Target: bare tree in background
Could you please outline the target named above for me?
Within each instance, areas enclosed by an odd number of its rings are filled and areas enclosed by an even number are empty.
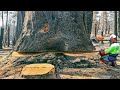
[[[8,16],[9,16],[8,21],[8,31],[7,40],[7,44],[10,48],[12,44],[12,48],[14,44],[14,42],[15,34],[14,36],[15,32],[16,25],[17,17],[17,12],[15,11],[9,11]]]
[[[7,43],[7,33],[9,32],[7,30],[8,26],[7,28],[8,24],[7,26],[8,20],[8,11],[5,11],[6,15],[6,24],[4,32],[5,33],[4,36],[4,47],[6,47]]]
[[[108,34],[107,31],[108,33],[108,29],[107,28],[108,26],[107,21],[108,23],[107,16],[108,18],[107,13],[107,11],[104,11],[104,26],[105,34]]]
[[[117,38],[117,11],[114,11],[114,33],[116,36],[116,40]]]
[[[8,26],[8,30],[7,41],[7,47],[9,47],[10,43],[10,26]]]
[[[120,11],[118,11],[118,37],[120,37]]]
[[[92,29],[90,38],[96,37],[96,12],[98,11],[93,11],[93,16]]]
[[[100,30],[100,17],[97,23],[97,32],[96,30],[97,34],[99,29]]]
[[[0,49],[2,49],[3,38],[4,32],[4,26],[3,13],[5,11],[2,11],[2,26],[0,32]]]
[[[110,27],[109,25],[110,30],[109,33],[114,33],[114,11],[109,11],[109,23]]]
[[[5,46],[9,47],[7,46],[9,46],[7,42],[8,42],[8,12],[7,10],[6,17],[6,24],[5,37]]]

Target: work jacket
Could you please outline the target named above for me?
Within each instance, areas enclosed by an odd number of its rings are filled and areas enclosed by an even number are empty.
[[[119,54],[120,52],[120,45],[118,43],[115,43],[111,44],[111,46],[107,49],[105,50],[105,54]]]

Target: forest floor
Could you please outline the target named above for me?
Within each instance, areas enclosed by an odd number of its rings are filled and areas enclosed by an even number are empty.
[[[100,63],[98,52],[91,52],[89,53],[65,53],[63,54],[70,58],[67,58],[67,62],[66,60],[63,60],[66,64],[59,63],[59,65],[64,66],[66,67],[59,69],[59,74],[61,79],[120,79],[120,56],[117,57],[117,68],[111,67],[106,65],[101,62]],[[17,59],[18,61],[20,60],[21,61],[27,58],[30,60],[31,60],[30,56],[32,56],[32,59],[35,56],[39,55],[39,53],[35,54],[19,54],[15,52],[10,55],[12,56],[8,57],[12,50],[10,49],[8,50],[0,50],[0,79],[24,79],[21,76],[21,72],[22,68],[27,64],[20,65],[20,61],[19,63],[16,64],[16,63]],[[97,44],[94,43],[95,47],[96,45],[96,50],[99,51],[99,50],[104,48],[108,48],[109,44],[107,44],[108,42],[106,41],[106,44],[103,45],[99,43]],[[41,59],[42,61],[42,58],[54,57],[54,54],[45,54],[47,55],[43,55]],[[89,62],[83,63],[79,63],[83,60],[85,61],[89,61]],[[65,64],[72,65],[70,66],[72,67],[67,67],[67,65]],[[88,68],[88,63],[92,66],[90,66]],[[71,64],[68,64],[68,60],[70,62]],[[75,66],[71,66],[74,64]],[[22,57],[22,59],[19,58]],[[59,59],[62,60],[62,58]],[[15,59],[16,61],[14,61]],[[16,65],[15,67],[15,63]]]

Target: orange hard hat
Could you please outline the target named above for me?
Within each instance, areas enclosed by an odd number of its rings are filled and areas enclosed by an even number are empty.
[[[98,36],[97,39],[99,40],[103,40],[105,38],[101,36]]]

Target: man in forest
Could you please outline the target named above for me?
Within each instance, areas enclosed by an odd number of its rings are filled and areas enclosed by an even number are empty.
[[[101,50],[100,52],[101,58],[100,58],[102,62],[111,66],[117,67],[116,66],[116,58],[120,52],[120,46],[117,42],[116,44],[116,40],[115,38],[112,42],[111,46],[107,49],[105,50]]]

